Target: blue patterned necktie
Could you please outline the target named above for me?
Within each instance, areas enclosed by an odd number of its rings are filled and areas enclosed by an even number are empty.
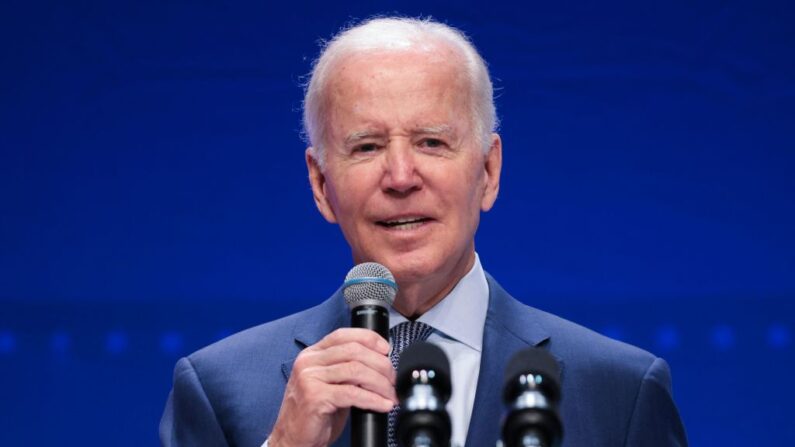
[[[400,355],[403,350],[416,341],[424,341],[431,335],[433,328],[426,324],[415,321],[407,321],[397,325],[390,329],[390,338],[392,345],[392,349],[390,355],[391,362],[394,368],[397,369]],[[397,417],[399,406],[396,406],[390,411],[388,421],[388,447],[397,447],[397,443],[395,437]]]

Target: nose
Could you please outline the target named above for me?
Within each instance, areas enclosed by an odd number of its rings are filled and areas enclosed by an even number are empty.
[[[383,190],[388,193],[403,196],[422,188],[422,178],[417,170],[416,155],[412,147],[408,142],[398,141],[393,141],[388,145],[384,160],[384,171],[381,184]]]

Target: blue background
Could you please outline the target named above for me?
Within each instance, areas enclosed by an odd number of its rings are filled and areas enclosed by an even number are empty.
[[[385,13],[433,15],[467,31],[490,64],[497,91],[505,160],[501,194],[494,210],[485,215],[476,242],[484,266],[517,298],[663,356],[672,364],[675,394],[693,446],[795,445],[791,405],[795,399],[793,330],[795,326],[795,148],[795,7],[784,1],[456,2],[262,2],[154,1],[117,2],[5,0],[0,11],[0,445],[154,445],[175,359],[234,331],[308,307],[333,293],[352,263],[339,229],[324,222],[314,207],[306,178],[300,129],[301,85],[317,52],[317,43],[354,19]]]

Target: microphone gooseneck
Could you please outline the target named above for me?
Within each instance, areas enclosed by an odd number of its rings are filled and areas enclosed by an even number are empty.
[[[400,410],[398,414],[396,436],[398,445],[402,447],[450,447],[451,425],[450,418],[445,408],[451,394],[450,366],[448,358],[440,348],[428,342],[418,341],[409,346],[401,355],[397,373],[396,389],[400,403]]]
[[[560,400],[560,368],[558,362],[545,350],[538,348],[528,348],[518,352],[513,356],[506,369],[503,393],[503,400],[509,409],[502,423],[502,438],[504,447],[556,447],[560,445],[563,430],[557,407]]]
[[[351,311],[351,327],[370,329],[377,333],[383,338],[388,340],[389,334],[389,317],[388,308],[393,304],[397,289],[397,285],[391,272],[381,264],[369,262],[357,265],[347,273],[343,287],[343,293],[345,300]],[[351,447],[383,447],[387,445],[387,414],[354,408],[351,408]]]

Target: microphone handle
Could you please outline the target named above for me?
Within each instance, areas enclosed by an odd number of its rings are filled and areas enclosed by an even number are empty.
[[[377,305],[362,305],[353,308],[351,314],[351,327],[358,328],[363,328],[372,330],[388,341],[389,335],[389,314],[386,307]]]
[[[387,443],[387,435],[388,415],[358,408],[351,408],[351,447],[385,447]],[[388,341],[389,333],[389,313],[385,306],[374,305],[361,305],[353,308],[351,314],[351,327],[362,328],[373,330]]]

